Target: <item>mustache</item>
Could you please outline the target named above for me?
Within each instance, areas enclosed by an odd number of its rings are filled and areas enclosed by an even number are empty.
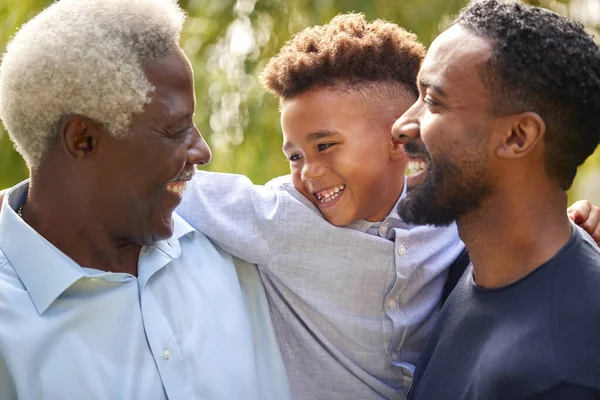
[[[170,182],[177,182],[190,181],[193,177],[195,173],[196,169],[192,167],[185,170]]]
[[[406,154],[415,156],[416,155],[422,155],[428,160],[430,159],[430,155],[425,146],[422,142],[420,143],[419,143],[415,141],[409,141],[404,144],[404,149]]]

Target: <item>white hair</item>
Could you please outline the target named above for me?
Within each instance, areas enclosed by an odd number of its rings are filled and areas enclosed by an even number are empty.
[[[143,65],[147,62],[167,55],[177,47],[185,15],[175,0],[59,0],[22,26],[8,45],[0,66],[0,116],[17,150],[24,158],[30,169],[38,168],[49,148],[57,141],[59,127],[63,117],[70,114],[79,114],[99,122],[115,137],[127,137],[133,114],[142,112],[153,89],[144,72]]]

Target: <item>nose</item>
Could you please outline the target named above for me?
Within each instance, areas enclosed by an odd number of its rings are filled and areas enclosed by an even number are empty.
[[[395,121],[392,127],[392,133],[393,137],[403,144],[411,140],[418,139],[420,136],[420,124],[418,120],[415,116],[414,109],[414,105],[404,114],[399,118]]]
[[[323,176],[325,172],[325,168],[319,163],[313,161],[308,163],[308,160],[305,160],[301,172],[301,179],[305,182],[314,180]]]
[[[194,127],[195,132],[192,136],[191,141],[188,147],[187,154],[187,162],[190,164],[197,165],[195,164],[203,165],[207,164],[211,158],[211,151],[209,147],[201,135],[198,129]]]

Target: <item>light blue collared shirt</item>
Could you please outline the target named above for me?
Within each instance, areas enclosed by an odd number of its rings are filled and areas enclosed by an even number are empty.
[[[142,251],[138,266],[138,277],[122,273],[110,273],[81,267],[21,220],[15,211],[25,200],[28,184],[24,181],[7,194],[0,212],[0,399],[254,399],[286,399],[289,393],[280,354],[276,346],[263,289],[253,266],[235,261],[242,272],[239,279],[231,256],[215,246],[174,213],[174,233],[172,237]]]

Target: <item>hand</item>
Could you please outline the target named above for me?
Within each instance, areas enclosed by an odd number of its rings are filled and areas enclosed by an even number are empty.
[[[595,206],[587,200],[581,200],[576,202],[567,209],[567,213],[569,218],[591,235],[598,245],[600,246],[600,207]]]

